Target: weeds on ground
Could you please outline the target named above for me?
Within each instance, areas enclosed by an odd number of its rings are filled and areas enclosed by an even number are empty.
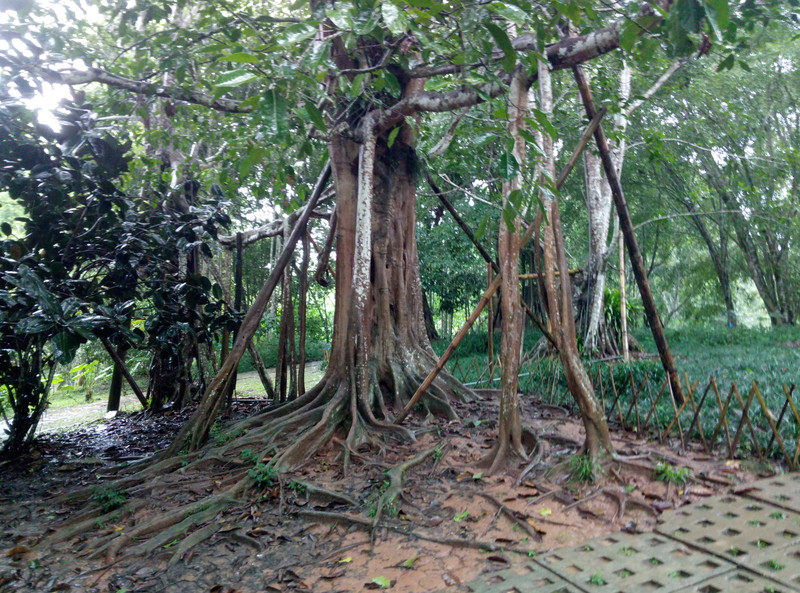
[[[99,504],[103,511],[107,513],[122,506],[128,498],[127,494],[124,490],[108,487],[96,491],[92,498],[93,501]]]
[[[693,475],[690,469],[686,467],[678,468],[666,463],[658,463],[654,469],[654,476],[657,480],[678,486],[682,486],[692,479]]]
[[[571,456],[568,461],[568,467],[573,478],[580,483],[593,484],[596,482],[601,472],[601,468],[596,463],[589,455],[580,455],[576,454]]]
[[[270,464],[259,463],[253,468],[248,471],[248,476],[254,480],[257,486],[261,488],[265,488],[278,481],[279,472],[275,467]]]

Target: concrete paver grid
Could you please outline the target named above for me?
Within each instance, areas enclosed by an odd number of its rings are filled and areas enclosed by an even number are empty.
[[[542,593],[586,593],[579,588],[571,584],[566,580],[552,573],[539,565],[529,562],[522,566],[492,573],[485,574],[462,586],[459,590],[471,593],[527,593],[531,592]]]
[[[718,555],[738,564],[745,563],[748,555],[770,549],[774,551],[800,542],[800,514],[760,501],[732,495],[725,495],[667,512],[660,517],[656,532]]]
[[[709,579],[700,583],[681,589],[677,593],[795,593],[797,589],[788,588],[770,580],[740,569],[735,569]],[[633,589],[625,593],[636,593]]]
[[[742,491],[742,495],[766,502],[800,513],[800,474],[796,473],[791,473],[772,477],[748,484]]]
[[[658,534],[651,533],[632,535],[620,532],[588,541],[579,546],[553,551],[538,557],[537,561],[585,590],[599,593],[638,592],[658,591],[662,593],[672,593],[691,584],[697,583],[735,568],[734,564],[707,554],[693,550],[685,545]]]

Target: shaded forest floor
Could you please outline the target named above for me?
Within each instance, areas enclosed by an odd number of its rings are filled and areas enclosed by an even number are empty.
[[[685,452],[630,433],[614,432],[615,447],[631,461],[608,464],[595,483],[578,481],[574,455],[582,439],[582,426],[563,409],[542,404],[533,396],[523,396],[523,418],[543,439],[544,457],[520,479],[525,463],[511,464],[506,473],[488,477],[479,468],[496,432],[497,396],[482,391],[480,400],[458,406],[462,423],[412,418],[421,434],[416,443],[387,442],[385,451],[362,451],[349,476],[343,478],[336,445],[327,456],[318,456],[301,471],[252,494],[245,503],[212,519],[218,529],[176,563],[167,566],[180,542],[170,542],[148,557],[121,557],[112,563],[90,558],[89,537],[80,535],[44,554],[31,549],[44,535],[78,511],[79,507],[52,503],[52,498],[76,488],[102,485],[115,477],[121,464],[131,464],[166,446],[188,413],[151,416],[146,413],[126,414],[64,434],[43,434],[30,458],[0,467],[4,479],[0,483],[0,591],[175,592],[243,593],[292,591],[345,592],[391,587],[394,592],[419,593],[457,586],[487,571],[501,570],[546,550],[567,546],[613,531],[649,531],[660,512],[724,491],[726,487],[774,472],[772,467],[709,458],[689,444]],[[393,508],[387,508],[371,542],[370,529],[387,470],[435,446],[435,452],[407,473],[402,497]],[[185,487],[153,496],[144,512],[170,509],[206,494]],[[652,467],[658,462],[691,469],[692,477],[685,486],[657,480]],[[310,496],[293,479],[345,494],[357,502],[355,506],[330,498]],[[261,409],[261,402],[238,402],[229,415],[238,419]],[[102,533],[126,528],[114,521],[96,526]]]

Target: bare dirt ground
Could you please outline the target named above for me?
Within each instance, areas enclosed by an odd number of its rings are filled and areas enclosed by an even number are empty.
[[[453,591],[482,572],[500,570],[536,554],[618,530],[649,531],[661,511],[712,495],[771,470],[707,457],[689,444],[684,452],[631,433],[615,432],[616,449],[628,462],[607,464],[595,484],[578,481],[569,460],[581,443],[582,426],[563,409],[543,405],[531,396],[523,396],[523,421],[541,436],[545,455],[524,476],[525,462],[512,462],[505,473],[486,477],[480,466],[496,432],[497,397],[485,391],[478,400],[458,406],[462,423],[412,417],[420,435],[416,443],[386,442],[383,451],[363,449],[346,478],[337,455],[342,446],[334,442],[326,455],[315,458],[303,470],[261,489],[253,488],[236,508],[217,515],[202,527],[207,535],[183,554],[183,540],[168,541],[148,555],[120,555],[114,559],[94,557],[93,538],[83,533],[46,551],[35,547],[41,538],[85,510],[86,501],[76,504],[52,503],[53,497],[77,488],[108,483],[124,465],[165,447],[186,414],[151,417],[145,413],[129,414],[75,432],[43,437],[31,458],[0,468],[4,477],[0,486],[0,591],[175,592],[243,593],[296,591],[345,592],[387,588],[397,593],[421,593],[450,587]],[[133,518],[166,512],[209,492],[194,492],[192,475],[165,481]],[[402,495],[394,506],[384,507],[379,525],[373,530],[374,515],[390,469],[429,450],[426,460],[407,472]],[[658,461],[691,469],[693,476],[684,487],[655,480],[652,467]],[[112,519],[93,529],[108,536],[131,528],[126,518]],[[313,493],[293,480],[316,485],[351,498],[351,502]],[[231,413],[236,418],[256,411],[263,404],[240,402]]]

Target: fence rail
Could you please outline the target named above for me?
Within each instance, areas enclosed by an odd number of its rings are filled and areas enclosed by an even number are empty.
[[[624,365],[590,363],[588,370],[597,395],[603,404],[609,422],[626,430],[652,434],[662,442],[679,438],[682,446],[691,441],[702,447],[707,454],[724,455],[728,458],[756,456],[760,460],[783,460],[793,469],[797,469],[800,456],[800,403],[796,402],[795,384],[763,387],[756,380],[741,390],[735,381],[722,390],[713,376],[692,380],[684,373],[685,400],[681,406],[677,406],[672,398],[670,385],[661,371],[643,371]],[[561,405],[573,412],[577,410],[567,388],[560,362],[555,358],[525,359],[520,369],[519,392],[532,395],[550,405]],[[489,388],[500,385],[500,365],[490,365],[485,357],[454,358],[448,365],[449,372],[472,388]]]

